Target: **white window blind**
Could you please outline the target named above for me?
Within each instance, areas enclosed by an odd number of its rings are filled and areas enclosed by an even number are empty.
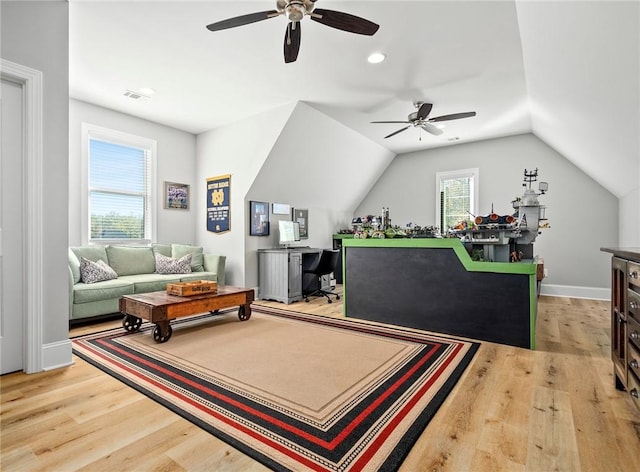
[[[448,229],[454,226],[461,221],[470,219],[472,214],[476,214],[477,188],[476,182],[478,173],[478,169],[467,169],[467,170],[438,173],[436,177],[437,181],[436,186],[438,194],[436,200],[438,206],[436,210],[437,218],[438,223],[443,233]]]
[[[87,183],[86,190],[87,240],[95,242],[122,241],[152,241],[154,230],[153,223],[155,211],[153,185],[154,179],[155,141],[90,125],[83,125],[86,139],[86,169]]]

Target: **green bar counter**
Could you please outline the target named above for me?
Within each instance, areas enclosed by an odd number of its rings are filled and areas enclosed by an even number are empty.
[[[459,239],[439,238],[393,239],[342,239],[342,268],[344,299],[343,309],[345,316],[420,329],[531,349],[535,349],[535,326],[537,302],[536,285],[536,263],[532,261],[510,263],[473,261]]]

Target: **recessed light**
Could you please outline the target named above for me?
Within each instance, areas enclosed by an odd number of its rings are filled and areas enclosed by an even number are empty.
[[[382,53],[372,53],[367,59],[369,63],[373,64],[377,64],[382,62],[386,59],[386,55]]]
[[[152,88],[147,87],[143,87],[138,90],[143,94],[149,96],[155,94],[155,90]]]

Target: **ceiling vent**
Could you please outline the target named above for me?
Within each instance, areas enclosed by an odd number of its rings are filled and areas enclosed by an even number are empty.
[[[130,90],[126,90],[123,95],[134,100],[147,99],[151,98],[150,97],[146,95],[136,92]]]

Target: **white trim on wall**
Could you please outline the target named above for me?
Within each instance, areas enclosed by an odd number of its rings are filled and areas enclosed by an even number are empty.
[[[148,178],[150,183],[148,200],[149,210],[147,216],[150,220],[150,224],[145,226],[145,238],[148,242],[155,241],[157,237],[158,206],[156,189],[157,185],[157,141],[147,138],[120,131],[83,122],[82,124],[81,139],[82,146],[81,157],[81,205],[82,245],[90,244],[89,197],[89,139],[100,139],[129,146],[142,148],[149,151],[151,160],[149,169],[151,174]],[[109,242],[105,240],[103,244]]]
[[[449,171],[436,172],[435,191],[436,192],[435,199],[436,206],[435,211],[435,224],[440,227],[441,212],[440,208],[441,204],[440,196],[441,188],[441,183],[443,179],[452,179],[468,177],[473,177],[473,193],[471,196],[472,199],[470,203],[471,211],[474,215],[478,213],[479,195],[479,168],[467,168],[469,169],[464,169]],[[440,228],[442,235],[446,232],[446,228]]]
[[[43,355],[42,354],[43,361],[42,370],[46,371],[68,366],[73,364],[72,357],[72,344],[70,340],[60,341],[43,345],[42,351]]]
[[[609,288],[589,287],[572,286],[552,284],[541,284],[540,290],[540,294],[548,296],[563,297],[583,299],[604,300],[610,300],[611,295],[611,291]]]
[[[42,212],[43,202],[42,188],[43,162],[43,75],[40,71],[0,58],[0,72],[2,77],[23,85],[24,127],[25,132],[24,143],[24,196],[26,204],[26,221],[25,270],[24,291],[26,314],[23,325],[25,342],[24,363],[24,372],[29,373],[41,372],[43,363],[43,258],[44,254],[43,243],[43,216]]]

